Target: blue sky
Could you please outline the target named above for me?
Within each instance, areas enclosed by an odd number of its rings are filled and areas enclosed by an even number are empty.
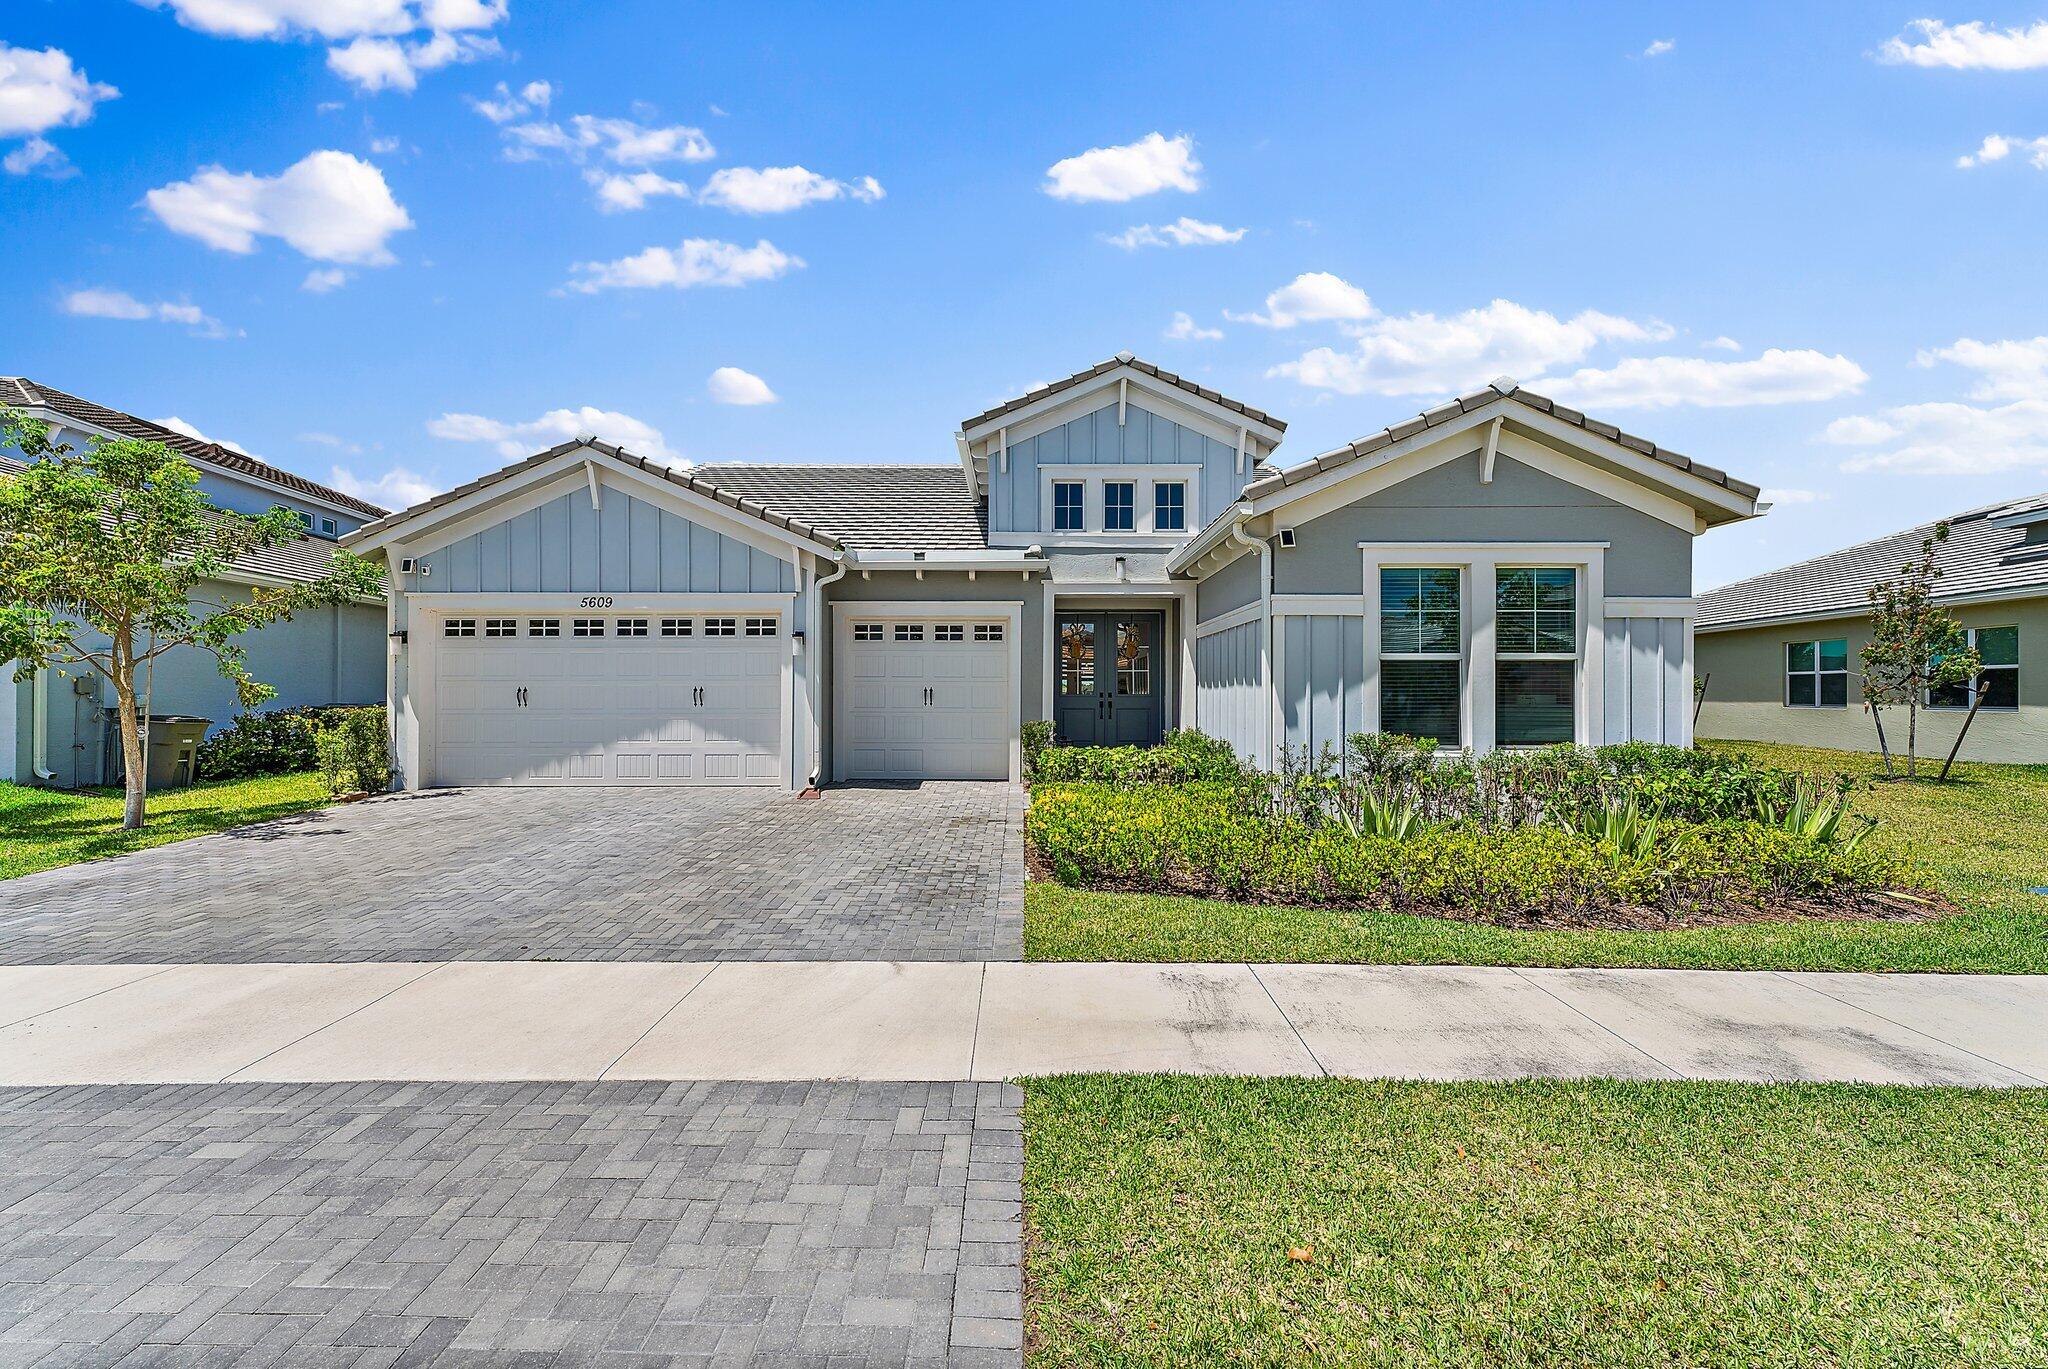
[[[1656,441],[1781,492],[1774,514],[1701,541],[1701,587],[1944,513],[2048,487],[2048,10],[1993,5],[1955,12],[1873,5],[1265,6],[1252,26],[1235,6],[685,6],[658,0],[576,5],[497,0],[14,0],[0,20],[0,213],[6,225],[6,371],[215,437],[384,502],[459,482],[582,427],[688,460],[948,461],[961,417],[1126,348],[1289,420],[1283,461],[1300,461],[1505,372]]]

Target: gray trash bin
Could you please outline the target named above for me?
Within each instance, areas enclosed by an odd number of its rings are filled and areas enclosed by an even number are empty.
[[[196,777],[196,752],[211,723],[210,719],[186,715],[151,715],[148,728],[147,783],[151,790],[189,786]]]

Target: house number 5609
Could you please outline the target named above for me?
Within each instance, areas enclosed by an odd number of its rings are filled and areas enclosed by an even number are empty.
[[[613,607],[613,596],[586,596],[581,599],[581,607],[588,609],[600,609]]]

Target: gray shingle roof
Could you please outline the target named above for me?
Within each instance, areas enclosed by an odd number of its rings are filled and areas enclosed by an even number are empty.
[[[218,443],[201,441],[161,425],[20,377],[0,377],[0,404],[16,407],[45,407],[83,423],[128,437],[157,441],[184,455],[358,512],[367,518],[379,518],[388,511],[381,507],[310,480]]]
[[[1052,395],[1074,387],[1124,365],[1279,431],[1285,431],[1285,422],[1127,353],[1122,353],[1082,371],[1040,387],[969,418],[961,424],[962,430],[970,429]]]
[[[694,468],[704,479],[827,531],[848,547],[950,550],[986,548],[985,510],[974,497],[959,466],[778,464],[717,463]]]
[[[1459,397],[1296,466],[1270,471],[1248,484],[1242,497],[1256,498],[1362,458],[1424,430],[1445,423],[1504,397],[1607,439],[1674,468],[1689,473],[1754,500],[1760,493],[1759,487],[1733,478],[1722,470],[1699,463],[1638,436],[1502,379],[1487,387]]]
[[[639,456],[604,441],[571,439],[411,507],[386,516],[344,535],[341,541],[347,546],[446,504],[515,477],[535,467],[587,446],[623,463],[798,536],[836,548],[843,545],[834,535],[805,520],[721,485],[689,469],[678,468]]]
[[[1922,539],[1933,534],[1933,521],[1710,591],[1699,597],[1697,625],[1703,629],[1867,610],[1869,586],[1896,576],[1907,563],[1918,559]],[[2048,544],[2027,544],[2025,527],[1992,522],[1993,516],[2033,501],[2007,501],[1952,516],[1949,539],[1937,548],[1936,563],[1942,572],[1935,591],[1938,601],[2033,590],[2048,594]]]

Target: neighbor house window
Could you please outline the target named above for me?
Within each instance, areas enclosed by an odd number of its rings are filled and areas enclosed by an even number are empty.
[[[322,535],[332,537],[337,535],[338,527],[336,520],[330,517],[322,517],[318,521],[319,530]]]
[[[1980,670],[1973,682],[1975,688],[1984,692],[1981,708],[2010,710],[2019,707],[2018,676],[2019,662],[2017,625],[1967,629],[1969,644],[1980,657]],[[1929,707],[1967,709],[1971,703],[1971,685],[1961,683],[1930,692]]]
[[[1789,707],[1845,707],[1847,700],[1848,663],[1846,638],[1785,643],[1785,705]]]
[[[1449,567],[1384,567],[1380,572],[1380,728],[1382,732],[1433,739],[1446,746],[1462,746],[1460,694],[1462,651],[1461,572]]]
[[[1160,482],[1153,485],[1154,503],[1154,530],[1160,532],[1177,532],[1186,530],[1186,484],[1182,482]]]
[[[1573,742],[1576,735],[1575,681],[1577,662],[1577,571],[1568,567],[1499,568],[1496,573],[1496,676],[1495,681],[1496,743],[1503,746],[1533,746]]]
[[[1085,527],[1085,485],[1078,481],[1055,481],[1052,487],[1054,531],[1080,531]]]
[[[1105,483],[1103,490],[1104,516],[1104,529],[1111,531],[1129,531],[1135,528],[1135,484],[1131,482],[1114,481]]]

